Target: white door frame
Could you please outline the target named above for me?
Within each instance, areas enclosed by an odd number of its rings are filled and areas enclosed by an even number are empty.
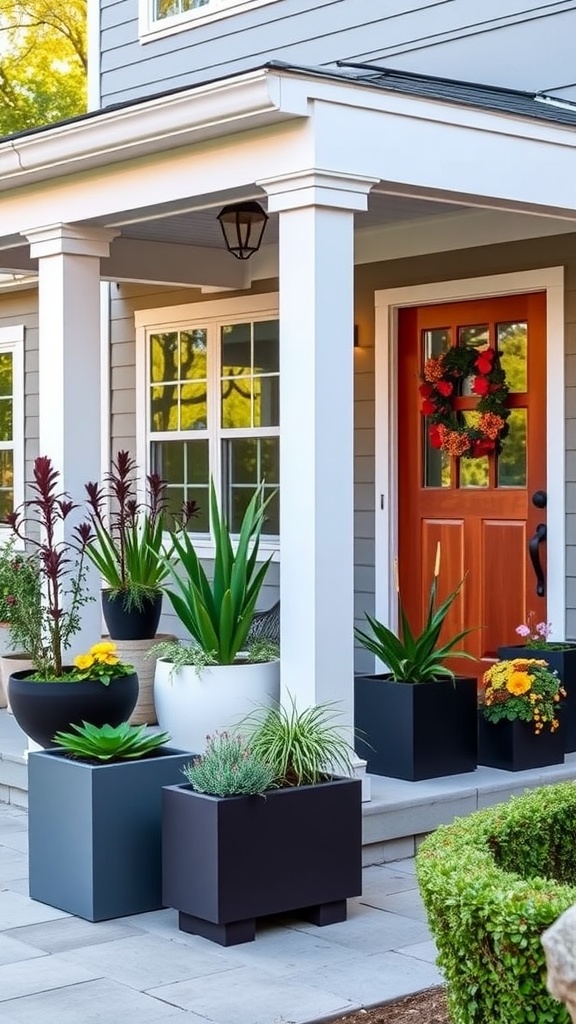
[[[566,548],[565,543],[565,401],[564,378],[564,267],[553,267],[521,272],[381,290],[375,293],[375,563],[377,567],[375,590],[375,615],[393,628],[397,627],[397,601],[393,600],[392,563],[398,549],[398,425],[397,374],[398,309],[405,307],[463,301],[545,290],[547,302],[546,324],[547,338],[547,478],[548,505],[547,512],[548,536],[554,540],[547,550],[547,618],[552,623],[554,639],[564,639],[566,626],[565,589]]]

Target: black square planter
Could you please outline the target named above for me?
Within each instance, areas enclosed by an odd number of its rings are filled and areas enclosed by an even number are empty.
[[[179,911],[179,929],[201,935],[225,946],[255,939],[255,920],[262,916],[301,910],[316,924],[323,925],[346,919],[346,898],[361,894],[361,780],[337,778],[317,785],[272,790],[261,796],[216,797],[198,793],[186,784],[163,789],[163,902]]]
[[[60,749],[30,753],[28,763],[29,805],[29,893],[32,898],[90,921],[96,921],[162,909],[161,875],[161,787],[180,781],[182,766],[190,762],[192,754],[163,746],[155,755],[139,760],[93,765],[70,759]]]
[[[516,658],[545,660],[550,668],[556,671],[566,690],[567,696],[560,707],[559,714],[562,725],[562,731],[564,739],[564,749],[566,753],[576,751],[576,644],[564,650],[556,650],[533,648],[520,645],[504,646],[498,648],[498,657],[502,660],[512,660]]]
[[[457,677],[454,684],[450,679],[417,684],[395,682],[385,675],[355,676],[355,746],[357,754],[367,761],[367,771],[374,774],[415,781],[474,771],[477,766],[477,684],[475,678]]]
[[[553,733],[546,728],[536,736],[533,723],[520,720],[502,720],[496,723],[486,720],[481,711],[478,716],[479,741],[478,756],[479,764],[509,771],[520,771],[564,763],[564,740],[562,734],[562,726]]]

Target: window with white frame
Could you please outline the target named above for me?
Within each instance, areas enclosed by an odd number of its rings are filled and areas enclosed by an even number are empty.
[[[143,19],[144,23],[141,27],[145,30],[151,31],[160,26],[173,24],[176,28],[180,22],[183,26],[198,19],[203,21],[216,19],[230,14],[242,12],[278,1],[279,0],[145,0],[148,6]]]
[[[4,520],[7,514],[20,504],[24,495],[24,381],[23,352],[24,330],[22,326],[0,328],[0,521]]]
[[[161,324],[145,328],[146,366],[146,450],[148,467],[166,479],[170,510],[177,514],[186,500],[196,500],[201,513],[189,526],[193,532],[209,534],[209,483],[212,476],[232,532],[238,532],[244,511],[258,484],[263,481],[266,495],[276,492],[267,509],[264,532],[271,540],[279,536],[279,326],[277,316],[265,312],[230,316],[202,316],[202,305],[190,307],[190,316],[185,322]]]

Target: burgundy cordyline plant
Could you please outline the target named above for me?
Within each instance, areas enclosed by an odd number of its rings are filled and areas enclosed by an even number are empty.
[[[80,523],[66,540],[62,539],[63,526],[70,515],[78,506],[71,500],[68,494],[59,490],[60,472],[53,467],[50,457],[40,456],[34,462],[33,481],[29,486],[33,496],[5,518],[15,535],[25,542],[37,565],[41,583],[40,599],[32,602],[18,601],[11,617],[12,636],[30,656],[39,678],[46,680],[59,678],[64,675],[63,652],[70,647],[72,638],[81,627],[80,608],[92,598],[87,594],[85,552],[92,533],[89,523]]]
[[[105,479],[105,488],[92,481],[85,485],[95,536],[87,546],[86,553],[97,568],[113,595],[121,598],[125,609],[142,608],[143,601],[156,597],[168,572],[164,562],[163,539],[167,511],[166,482],[155,472],[146,476],[146,497],[139,502],[136,489],[136,463],[127,450],[120,450],[112,461],[111,468]],[[191,500],[183,504],[181,525],[185,526],[199,511],[197,503]]]

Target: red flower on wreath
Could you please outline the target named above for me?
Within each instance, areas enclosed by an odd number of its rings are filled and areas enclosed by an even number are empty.
[[[445,452],[455,459],[464,456],[478,458],[499,450],[500,443],[507,430],[507,420],[510,414],[507,404],[508,386],[497,352],[490,347],[480,351],[470,346],[456,346],[437,356],[430,357],[425,363],[419,391],[422,398],[421,413],[428,418],[428,436],[431,447]],[[453,401],[460,395],[460,381],[472,378],[471,393],[477,397],[476,410],[477,416],[465,419]],[[462,411],[469,409],[465,403]]]

